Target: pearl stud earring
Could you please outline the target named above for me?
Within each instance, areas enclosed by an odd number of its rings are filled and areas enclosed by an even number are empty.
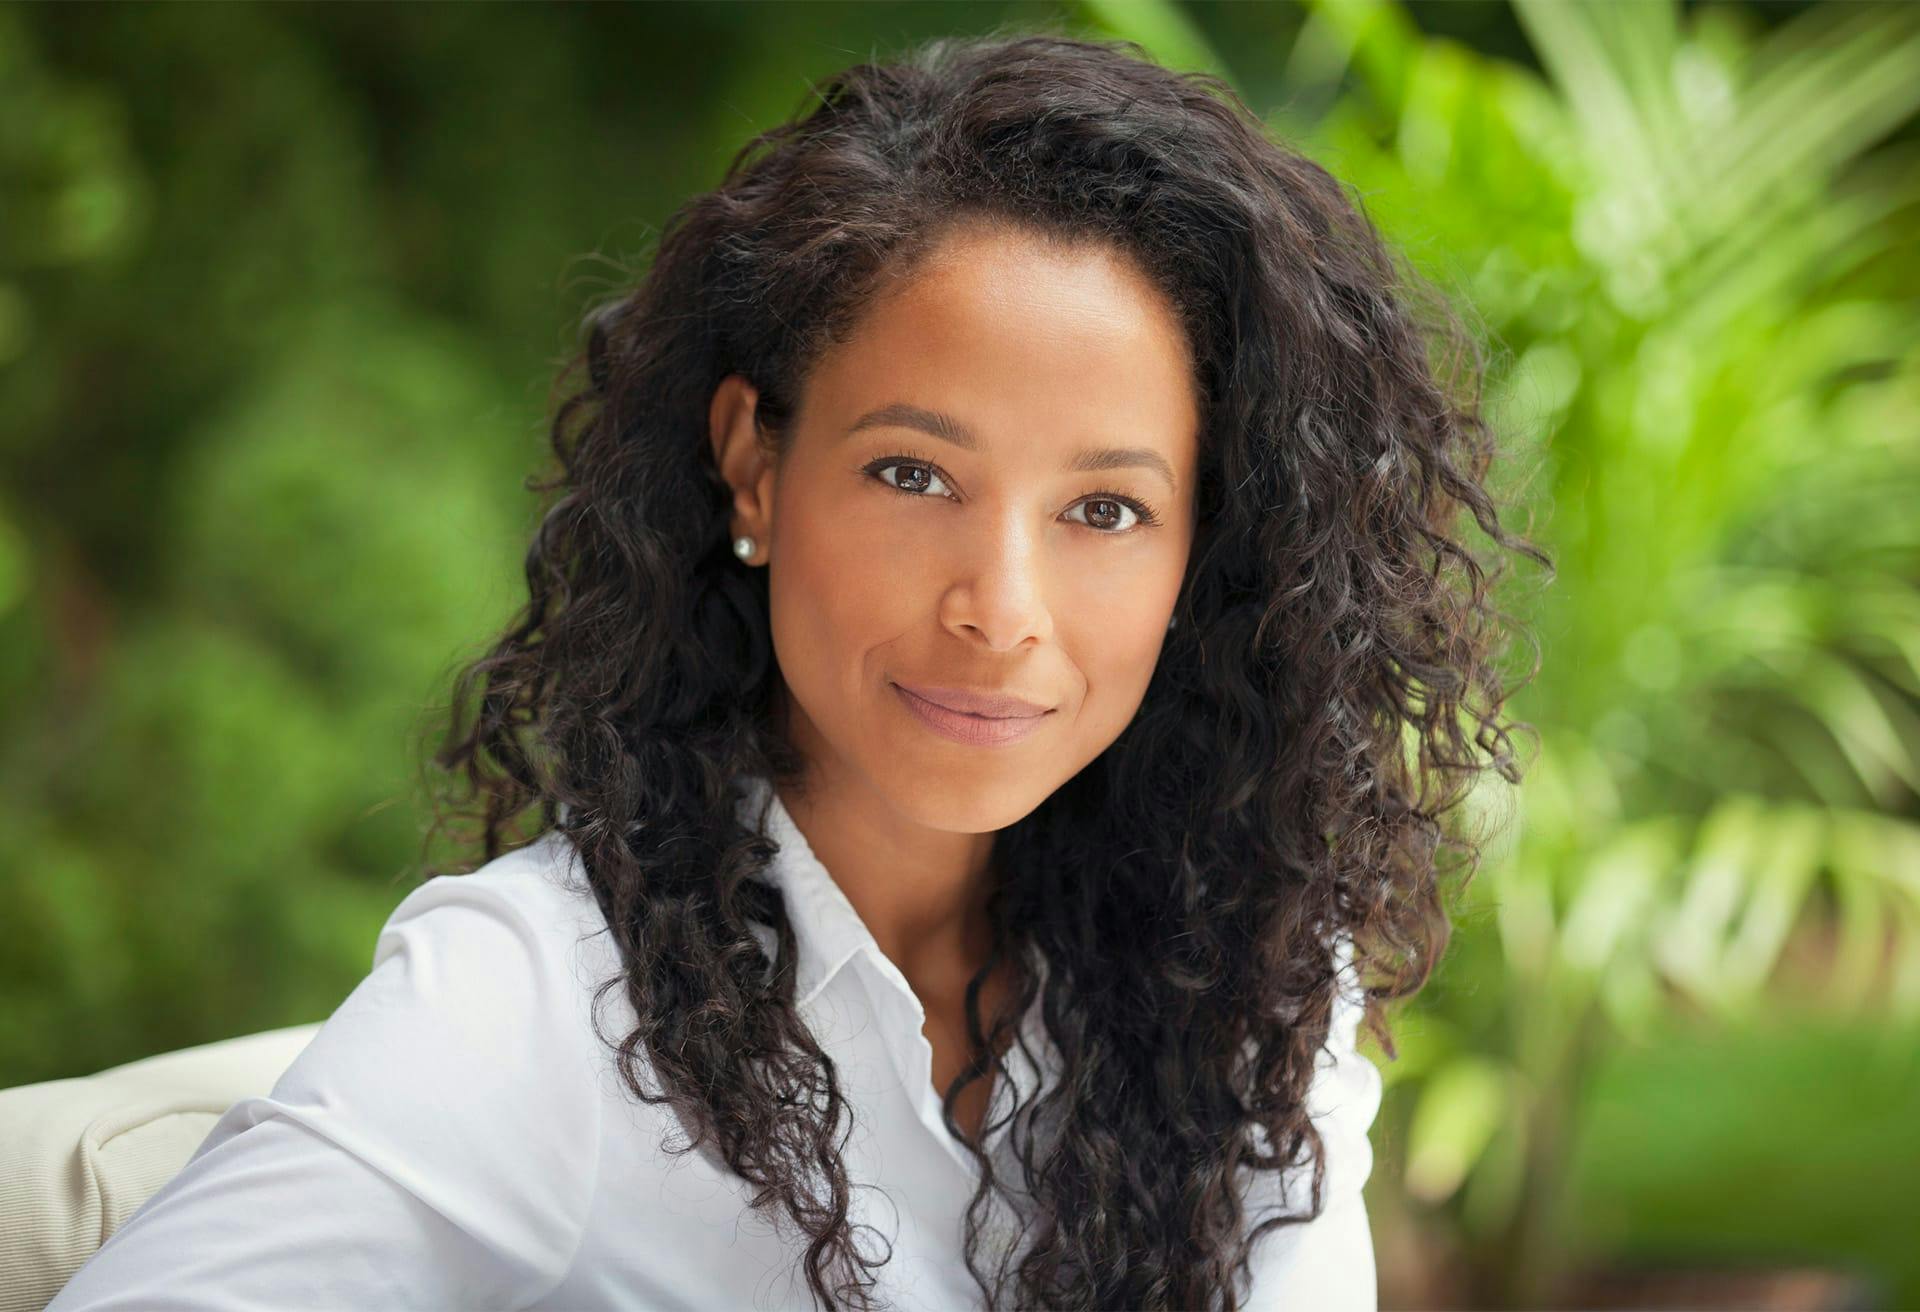
[[[742,536],[733,541],[733,550],[737,557],[744,561],[751,557],[755,549],[755,540],[749,536]]]

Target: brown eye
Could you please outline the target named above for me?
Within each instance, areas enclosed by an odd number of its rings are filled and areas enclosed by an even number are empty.
[[[943,491],[938,495],[947,495],[944,481],[929,466],[916,461],[890,457],[867,466],[867,472],[888,486],[907,495],[924,496],[937,484]],[[901,471],[893,478],[887,477],[885,471],[890,469]]]
[[[1101,533],[1117,535],[1129,532],[1142,523],[1154,523],[1153,519],[1128,501],[1107,497],[1093,497],[1078,503],[1074,509],[1086,508],[1087,516],[1081,522]],[[1124,521],[1129,514],[1135,518],[1132,523]]]

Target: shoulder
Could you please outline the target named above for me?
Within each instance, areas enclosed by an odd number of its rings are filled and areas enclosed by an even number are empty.
[[[485,1101],[580,1096],[572,1090],[595,1087],[580,1077],[598,1066],[590,1015],[594,988],[618,970],[617,954],[570,841],[556,832],[463,874],[437,876],[415,886],[391,912],[375,939],[370,971],[324,1025],[308,1052],[338,1071],[377,1054],[424,1086],[470,1077],[486,1082],[476,1093]]]
[[[576,952],[584,940],[604,933],[606,926],[575,849],[564,835],[552,830],[534,842],[493,859],[467,874],[434,876],[413,888],[389,915],[375,944],[373,963],[375,969],[412,939],[445,942],[482,955],[503,950],[527,964],[549,964]]]
[[[393,910],[378,934],[371,963],[376,974],[396,955],[406,955],[415,970],[451,969],[482,977],[475,997],[484,996],[497,981],[511,978],[547,982],[533,997],[553,1019],[563,1012],[580,1025],[591,1026],[597,1010],[599,1027],[629,1029],[636,1022],[624,989],[599,995],[600,986],[623,973],[623,962],[577,849],[565,833],[550,831],[532,843],[496,857],[467,874],[437,876],[415,886]],[[466,993],[448,993],[449,1003]]]
[[[409,892],[379,931],[371,968],[256,1108],[235,1108],[229,1132],[269,1114],[294,1121],[396,1180],[457,1226],[551,1258],[577,1238],[597,1173],[608,1061],[588,1017],[599,961],[591,934],[599,912],[590,892],[569,885],[569,846],[551,836],[466,874],[431,878]]]
[[[499,1088],[542,1088],[553,1074],[539,1063],[566,1054],[578,1062],[586,1057],[582,1034],[590,988],[608,945],[598,904],[580,877],[578,858],[562,835],[550,834],[532,844],[502,855],[468,874],[436,876],[412,888],[389,915],[375,939],[370,970],[322,1027],[304,1057],[333,1057],[337,1067],[374,1054],[361,1037],[370,1033],[396,1046],[380,1055],[425,1077],[430,1068],[443,1080],[461,1074],[482,1075]]]

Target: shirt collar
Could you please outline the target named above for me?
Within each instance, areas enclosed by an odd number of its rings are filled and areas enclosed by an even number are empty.
[[[797,942],[796,1003],[809,1004],[856,955],[867,951],[872,965],[911,997],[911,990],[885,957],[868,927],[811,847],[767,778],[750,774],[741,780],[737,815],[741,823],[773,840],[779,848],[761,877],[782,890]],[[1039,985],[1044,987],[1049,971],[1044,957],[1035,952],[1030,958]],[[1037,996],[1032,1010],[1037,1013],[1041,1002]]]
[[[779,847],[762,877],[781,889],[797,940],[797,1004],[808,1004],[854,956],[866,949],[879,958],[877,941],[813,850],[768,779],[759,775],[744,778],[738,814],[745,827],[765,834]]]

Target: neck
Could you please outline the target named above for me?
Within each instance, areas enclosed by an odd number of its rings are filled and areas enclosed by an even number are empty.
[[[987,904],[994,885],[994,833],[958,832],[931,827],[902,812],[860,775],[842,766],[815,741],[802,744],[809,768],[798,786],[778,785],[780,800],[818,858],[873,935],[878,947],[916,987],[924,982],[943,992],[956,977],[962,982],[985,962],[992,940]]]

